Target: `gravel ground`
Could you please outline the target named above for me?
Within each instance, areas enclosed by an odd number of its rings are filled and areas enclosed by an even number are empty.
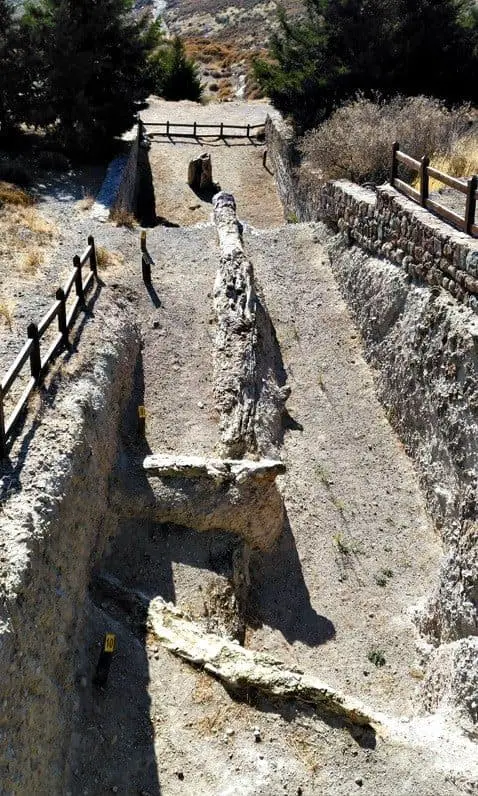
[[[164,136],[153,138],[150,158],[155,187],[157,215],[169,223],[183,226],[209,220],[211,213],[210,196],[207,201],[195,194],[187,184],[188,165],[190,160],[205,152],[211,154],[214,180],[224,190],[233,193],[241,210],[241,220],[260,228],[272,227],[284,223],[283,210],[276,191],[272,175],[262,165],[264,144],[254,139],[200,140],[173,137],[170,141]],[[265,122],[269,106],[263,102],[243,103],[237,102],[201,105],[190,102],[170,103],[151,97],[149,107],[141,115],[149,134],[154,133],[155,127],[148,127],[148,122],[159,122],[213,124],[257,125]]]

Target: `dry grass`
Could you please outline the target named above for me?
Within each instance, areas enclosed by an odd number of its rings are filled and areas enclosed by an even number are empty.
[[[41,215],[35,207],[18,204],[4,204],[0,209],[0,257],[3,265],[11,272],[22,271],[30,275],[35,274],[38,266],[45,261],[46,256],[52,246],[56,232],[54,225]]]
[[[104,247],[99,246],[96,250],[97,260],[97,264],[99,268],[104,269],[113,267],[117,267],[123,264],[124,260],[123,256],[117,252],[112,252]]]
[[[0,296],[0,320],[7,326],[10,331],[12,331],[15,305],[15,302],[10,298]]]
[[[137,221],[133,213],[126,210],[119,209],[113,211],[110,215],[110,220],[114,222],[117,227],[123,226],[129,229],[134,229],[137,225]]]
[[[465,136],[453,145],[448,152],[439,153],[431,158],[430,165],[436,169],[450,176],[461,178],[468,178],[478,173],[478,138],[473,136]],[[443,187],[444,184],[434,179],[430,179],[429,188],[431,192]]]
[[[33,246],[22,254],[20,262],[22,271],[30,275],[35,275],[39,267],[45,261],[45,255],[41,248],[37,246]]]
[[[83,212],[87,211],[91,209],[95,201],[95,196],[88,194],[76,203],[76,206],[78,210]]]
[[[373,102],[360,97],[338,109],[327,121],[306,135],[302,141],[301,150],[311,167],[317,171],[317,176],[324,180],[347,178],[359,183],[368,182],[381,183],[387,180],[390,172],[392,144],[395,140],[399,141],[401,149],[414,158],[420,158],[424,155],[432,156],[436,153],[453,151],[458,140],[462,138],[468,128],[470,109],[466,106],[449,112],[438,100],[422,97],[405,98],[398,97],[386,103]]]
[[[35,202],[34,198],[25,190],[11,183],[0,181],[0,203],[25,207],[32,206]]]

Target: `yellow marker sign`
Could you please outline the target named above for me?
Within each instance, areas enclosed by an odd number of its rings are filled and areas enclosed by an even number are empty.
[[[146,417],[146,411],[145,406],[139,406],[138,409],[138,414],[140,419],[145,419]]]
[[[105,637],[104,647],[104,651],[109,653],[113,653],[115,649],[116,645],[116,638],[115,634],[108,633]]]

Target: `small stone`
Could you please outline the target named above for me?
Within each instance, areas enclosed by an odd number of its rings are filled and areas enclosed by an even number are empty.
[[[205,406],[205,404],[201,401],[200,400],[197,404],[198,408],[203,409]]]
[[[355,781],[356,784],[360,787],[364,786],[363,785],[363,780],[361,778],[357,778]]]
[[[154,329],[156,329],[160,328],[160,324],[159,320],[154,320],[152,325]]]
[[[184,773],[181,771],[177,771],[176,774],[179,780],[182,781],[184,780]]]
[[[233,728],[227,728],[226,731],[225,730],[227,736],[232,736],[236,733],[235,732]]]
[[[253,732],[254,734],[254,739],[256,743],[262,742],[261,741],[261,736],[260,731],[258,728],[254,728]]]
[[[118,793],[119,788],[117,787],[119,786],[113,786],[111,790],[112,790],[113,793]]]

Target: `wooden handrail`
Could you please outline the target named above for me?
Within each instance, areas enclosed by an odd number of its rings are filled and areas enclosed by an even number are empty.
[[[429,165],[429,159],[425,157],[418,161],[400,150],[398,142],[394,142],[392,149],[391,185],[412,200],[420,204],[447,222],[470,235],[476,236],[478,226],[475,222],[478,182],[476,174],[467,180],[457,178],[440,171]],[[429,198],[429,182],[430,178],[434,179],[466,196],[466,204],[465,215],[461,216],[438,202]],[[398,178],[398,164],[400,164],[418,173],[419,190]]]
[[[44,315],[38,325],[31,323],[27,329],[28,338],[4,377],[0,383],[0,460],[7,456],[9,438],[26,405],[32,390],[39,385],[59,346],[68,344],[68,334],[79,307],[84,305],[85,295],[93,284],[97,277],[97,262],[94,238],[89,235],[87,248],[81,257],[75,256],[73,263],[74,267],[63,288],[58,288],[55,295],[55,302]],[[29,359],[31,375],[8,420],[5,414],[5,399],[27,361]],[[41,355],[41,340],[56,318],[58,318],[58,331],[44,356]],[[74,284],[76,295],[68,314],[66,308],[66,303]],[[89,261],[90,271],[84,282],[82,275],[82,267]]]

